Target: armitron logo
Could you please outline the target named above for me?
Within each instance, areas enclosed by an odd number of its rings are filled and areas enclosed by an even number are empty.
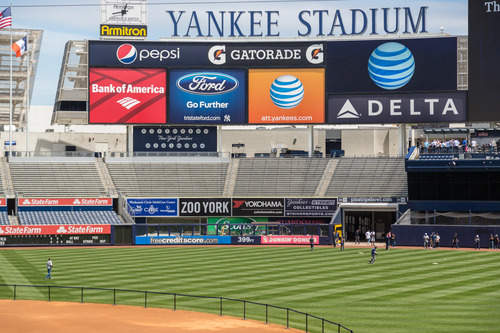
[[[205,73],[194,73],[183,76],[177,80],[176,85],[181,90],[188,93],[202,95],[216,95],[228,93],[236,89],[239,85],[238,80],[232,76],[220,73],[207,72]]]
[[[226,61],[226,52],[225,54],[226,49],[225,45],[216,45],[212,47],[211,47],[208,52],[208,58],[213,64],[217,65],[221,65],[225,63]]]
[[[323,45],[321,44],[315,44],[310,46],[309,46],[307,50],[306,51],[306,58],[310,63],[315,64],[319,64],[323,63],[324,57],[323,49]]]
[[[130,109],[136,105],[141,103],[140,101],[129,97],[127,97],[120,100],[116,102],[124,107],[124,108],[129,109]]]
[[[337,118],[359,118],[360,116],[359,114],[353,106],[349,99],[347,99],[345,103],[339,112],[337,116]]]
[[[137,52],[136,48],[132,45],[128,44],[122,44],[117,50],[117,57],[120,62],[127,65],[132,63],[136,60],[137,56]]]
[[[147,26],[131,26],[133,27],[127,26],[105,25],[101,25],[101,36],[118,36],[141,37],[147,37]]]

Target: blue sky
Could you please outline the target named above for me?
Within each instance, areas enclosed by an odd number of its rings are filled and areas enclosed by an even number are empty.
[[[427,32],[432,33],[439,33],[442,26],[445,32],[454,35],[467,35],[467,0],[394,0],[307,1],[265,1],[261,0],[231,1],[219,0],[215,1],[193,0],[184,1],[148,0],[148,40],[155,41],[162,37],[172,37],[174,24],[166,10],[175,11],[175,16],[179,15],[179,11],[185,11],[179,22],[180,35],[185,35],[188,25],[187,21],[195,10],[200,20],[200,26],[204,26],[206,11],[247,11],[279,11],[279,24],[273,28],[278,30],[281,37],[297,37],[299,29],[304,31],[304,26],[299,23],[298,15],[301,11],[328,10],[330,15],[324,17],[324,26],[327,34],[330,29],[335,11],[340,10],[345,25],[350,29],[351,19],[351,9],[360,9],[369,14],[371,8],[378,8],[380,17],[381,8],[409,7],[416,17],[421,6],[427,6]],[[69,40],[99,40],[100,10],[100,0],[12,0],[13,29],[42,29],[44,33],[32,100],[32,105],[53,105],[57,86],[65,43]],[[241,18],[243,34],[249,34],[248,18]],[[190,40],[195,40],[196,29],[190,29]],[[0,9],[10,6],[10,2],[0,1]],[[400,17],[400,25],[405,22]],[[341,34],[337,28],[335,35]],[[315,37],[314,28],[311,37]],[[400,28],[399,35],[404,30]],[[364,36],[370,36],[368,31]],[[378,25],[382,24],[379,18]],[[380,35],[386,34],[379,31]]]

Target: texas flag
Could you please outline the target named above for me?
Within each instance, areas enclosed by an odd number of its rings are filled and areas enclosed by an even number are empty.
[[[16,57],[20,57],[26,52],[27,46],[27,36],[24,37],[13,44],[12,43],[12,48],[16,53]]]

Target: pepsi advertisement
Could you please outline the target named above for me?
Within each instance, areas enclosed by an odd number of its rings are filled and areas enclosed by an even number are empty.
[[[171,69],[169,79],[169,123],[178,124],[225,124],[229,125],[236,124],[245,124],[246,96],[246,79],[245,70],[230,69],[213,71],[190,69],[191,70],[177,69]]]
[[[457,90],[457,37],[444,37],[442,38],[409,39],[399,38],[397,42],[384,40],[371,40],[338,42],[327,42],[326,63],[326,93],[376,93],[436,91],[448,91]]]
[[[133,131],[133,147],[134,151],[151,152],[217,152],[217,128],[213,126],[205,126],[195,127],[187,126],[183,127],[169,126],[134,126]]]
[[[162,42],[129,42],[125,43],[122,41],[88,41],[89,53],[89,67],[95,66],[139,68],[145,68],[149,67],[160,68],[170,66],[205,66],[208,58],[200,56],[207,53],[207,44],[170,43]]]

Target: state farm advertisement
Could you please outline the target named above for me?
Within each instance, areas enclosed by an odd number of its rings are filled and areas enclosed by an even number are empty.
[[[18,200],[18,206],[74,206],[112,206],[112,198],[23,198]]]
[[[2,207],[6,206],[6,199],[0,199],[0,207]]]
[[[112,68],[90,68],[89,75],[89,124],[166,124],[166,69],[134,69]]]
[[[73,235],[96,234],[111,234],[111,225],[44,225],[42,226],[0,226],[0,236],[19,235]]]
[[[276,236],[270,235],[268,236],[261,236],[261,244],[310,244],[310,240],[311,236]],[[319,244],[319,236],[313,236],[314,242],[314,244]]]

